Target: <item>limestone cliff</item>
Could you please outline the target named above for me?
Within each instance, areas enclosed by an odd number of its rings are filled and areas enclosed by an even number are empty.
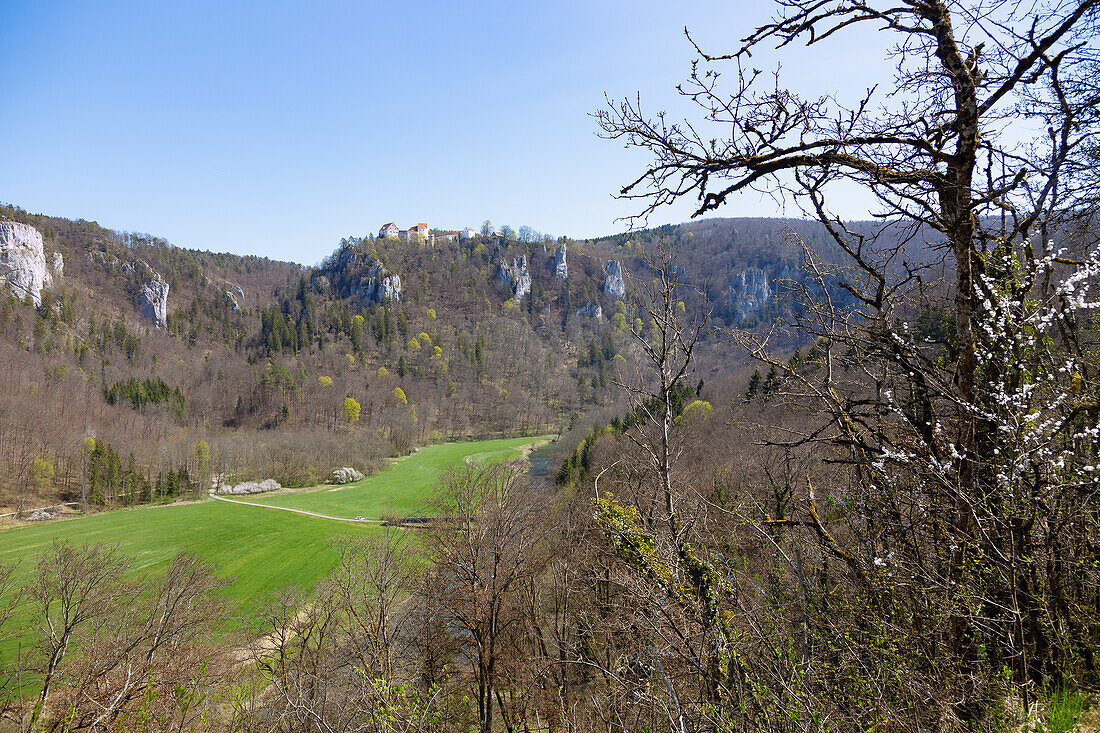
[[[565,244],[562,244],[556,251],[549,264],[551,270],[560,281],[565,282],[568,276],[567,255],[567,249]]]
[[[729,290],[729,302],[735,318],[739,321],[752,317],[759,317],[769,302],[780,296],[777,290],[789,286],[789,281],[795,276],[787,266],[770,271],[757,267],[749,267],[733,277]]]
[[[142,286],[140,297],[140,303],[142,316],[152,321],[157,329],[167,328],[167,300],[169,292],[169,285],[160,274],[150,269],[153,278]]]
[[[605,278],[604,285],[604,293],[614,300],[623,300],[626,294],[624,278],[622,268],[620,262],[616,260],[610,260],[605,264],[604,269]]]
[[[588,303],[584,306],[576,311],[576,315],[589,317],[598,320],[602,319],[602,309],[600,305],[596,303]]]
[[[10,221],[0,221],[0,276],[7,284],[13,294],[21,300],[29,295],[35,306],[41,305],[41,292],[52,280],[47,263],[41,234],[32,226]],[[56,267],[57,260],[55,256],[54,262]]]
[[[400,275],[388,273],[379,260],[373,259],[369,264],[365,274],[361,275],[358,283],[351,288],[352,294],[360,296],[364,302],[382,304],[390,302],[399,303],[401,299],[402,287]]]
[[[531,292],[532,280],[527,267],[526,256],[521,255],[513,259],[511,265],[502,261],[499,266],[496,278],[498,283],[510,290],[514,299],[519,302]]]

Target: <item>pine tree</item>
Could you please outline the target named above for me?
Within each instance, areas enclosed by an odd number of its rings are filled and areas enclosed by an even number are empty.
[[[780,378],[776,368],[773,364],[764,380],[762,387],[762,393],[765,398],[778,392],[780,385]]]
[[[745,400],[753,400],[760,392],[762,378],[759,369],[756,369],[750,379],[745,395]]]

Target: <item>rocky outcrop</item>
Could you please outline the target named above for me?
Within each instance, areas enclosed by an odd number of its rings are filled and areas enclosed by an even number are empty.
[[[239,304],[237,300],[232,291],[227,290],[225,293],[225,297],[230,307],[232,312],[237,313],[240,309]]]
[[[396,274],[392,274],[381,278],[378,284],[378,288],[376,298],[379,302],[400,302],[402,289],[400,276]]]
[[[604,267],[605,280],[604,283],[604,293],[614,300],[623,300],[626,294],[625,285],[622,268],[620,262],[616,260],[611,260],[606,263]]]
[[[563,282],[567,281],[568,273],[568,269],[566,256],[567,252],[566,245],[562,244],[556,251],[550,262],[550,268],[556,277]]]
[[[532,280],[527,265],[526,256],[521,255],[513,259],[511,265],[502,261],[499,266],[496,278],[498,283],[510,290],[514,299],[519,302],[531,292]]]
[[[233,285],[232,290],[235,294],[237,298],[243,299],[245,296],[243,289],[238,285]]]
[[[602,318],[602,309],[600,305],[596,303],[588,303],[584,306],[576,311],[576,316],[584,316],[596,319],[598,320]]]
[[[784,282],[790,280],[793,275],[788,267],[770,273],[766,270],[758,267],[749,267],[733,278],[729,290],[729,302],[734,315],[739,320],[760,316],[768,302],[777,297],[777,282],[781,288]]]
[[[167,328],[167,300],[169,292],[169,285],[157,272],[151,271],[153,278],[142,286],[140,297],[140,304],[142,316],[152,321],[157,329]]]
[[[330,483],[337,484],[346,484],[355,482],[365,478],[362,473],[351,467],[342,467],[334,470]]]
[[[729,290],[729,300],[731,308],[737,320],[743,320],[751,316],[759,316],[765,304],[772,296],[772,292],[766,272],[762,268],[750,267],[734,277]]]
[[[53,253],[52,274],[54,279],[59,279],[63,277],[64,265],[64,260],[63,255],[59,252]]]
[[[0,224],[0,276],[7,284],[13,294],[21,299],[29,296],[36,306],[41,305],[41,291],[51,283],[51,275],[47,268],[46,258],[41,234],[35,228],[25,224],[3,220]]]
[[[352,294],[360,296],[365,302],[379,304],[400,302],[402,290],[401,277],[397,274],[389,274],[379,260],[372,260],[365,274],[360,277],[359,283],[351,288]]]

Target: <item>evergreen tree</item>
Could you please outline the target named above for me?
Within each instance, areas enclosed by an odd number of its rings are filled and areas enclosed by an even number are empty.
[[[752,400],[760,393],[762,378],[759,369],[756,369],[750,379],[745,395],[746,400]]]

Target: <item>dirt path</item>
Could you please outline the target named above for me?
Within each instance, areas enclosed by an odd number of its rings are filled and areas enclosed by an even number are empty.
[[[350,518],[330,516],[298,509],[240,501],[226,498],[211,492],[210,497],[216,500],[246,506],[266,508],[291,512],[309,516],[331,520],[358,523],[376,523],[380,524],[384,520],[378,519]]]

